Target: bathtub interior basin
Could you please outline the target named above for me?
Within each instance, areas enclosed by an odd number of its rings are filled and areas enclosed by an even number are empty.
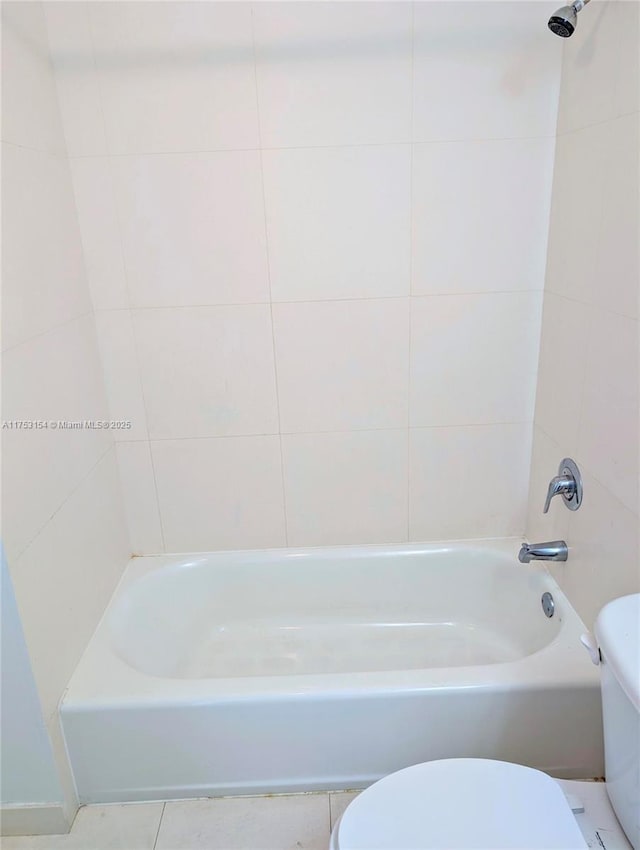
[[[108,626],[113,649],[124,662],[145,674],[176,678],[217,678],[385,671],[481,665],[513,661],[536,652],[557,637],[562,617],[545,618],[539,600],[546,587],[544,572],[516,568],[509,554],[469,551],[443,546],[435,557],[418,549],[401,553],[353,552],[351,559],[337,559],[321,552],[261,557],[224,554],[190,557],[158,568],[134,581],[109,611]]]

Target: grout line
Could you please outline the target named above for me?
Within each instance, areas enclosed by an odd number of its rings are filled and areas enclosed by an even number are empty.
[[[166,800],[163,804],[162,809],[160,816],[156,833],[153,845],[152,850],[156,850],[157,843],[166,807]]]
[[[150,440],[148,424],[149,420],[147,403],[142,375],[138,341],[134,324],[129,271],[124,250],[123,230],[122,225],[114,172],[113,155],[110,150],[106,119],[104,113],[101,75],[98,71],[95,61],[95,52],[93,40],[93,30],[90,17],[88,14],[88,27],[91,43],[93,66],[98,94],[104,139],[107,152],[107,170],[118,236],[118,247],[124,276],[127,301],[127,309],[132,337],[138,390],[142,401],[145,419],[146,442],[148,447],[152,473],[155,496],[155,506],[157,514],[163,553],[166,549],[165,536],[161,513],[156,471]],[[125,510],[125,517],[130,534],[129,518]],[[130,539],[130,548],[134,550]],[[116,461],[118,456],[116,451]]]
[[[133,442],[146,442],[148,447],[155,495],[155,505],[159,524],[160,534],[163,551],[166,551],[165,535],[161,512],[155,464],[152,450],[148,424],[149,420],[147,402],[142,375],[138,340],[133,319],[133,310],[127,309],[133,345],[133,351],[135,359],[135,368],[137,380],[137,388],[139,392],[144,412],[146,439]],[[122,247],[122,234],[118,206],[114,194],[114,203],[119,240]],[[127,295],[129,299],[129,278],[123,251],[121,246],[123,266]],[[129,526],[129,517],[126,516],[128,528]],[[130,539],[129,544],[134,550]]]
[[[607,315],[625,319],[632,322],[636,323],[640,322],[640,316],[633,316],[627,313],[616,311],[606,307],[583,300],[577,298],[563,293],[560,293],[552,289],[544,289],[543,296],[551,295],[574,304],[577,304],[597,311],[599,315]]]
[[[630,110],[630,111],[621,113],[621,114],[610,117],[575,128],[556,133],[556,138],[564,138],[598,127],[616,122],[616,121],[636,115],[640,115],[640,110]]]
[[[33,545],[36,541],[62,509],[77,492],[80,488],[89,478],[106,457],[111,450],[114,449],[114,459],[117,461],[115,457],[115,440],[109,444],[109,445],[100,455],[96,461],[82,477],[69,493],[26,544],[17,552],[13,553],[12,560],[18,561],[25,553],[29,547]]]
[[[90,14],[87,9],[87,27],[90,41],[93,71],[97,89],[106,155],[108,178],[115,217],[118,236],[118,247],[124,276],[128,315],[132,338],[138,390],[142,401],[145,419],[146,442],[148,449],[152,473],[155,496],[155,505],[159,525],[162,550],[166,551],[165,537],[160,506],[156,472],[148,429],[148,412],[142,377],[139,349],[133,318],[132,302],[129,273],[124,250],[123,231],[117,194],[113,160],[104,110],[102,80],[95,61],[94,33]],[[125,518],[129,535],[131,531],[128,513],[125,508]],[[119,465],[116,443],[116,464]],[[120,484],[122,489],[122,480],[118,469]],[[131,550],[133,550],[132,541],[128,540]],[[122,501],[126,509],[126,500]]]
[[[404,146],[504,142],[521,142],[535,140],[556,139],[556,132],[519,136],[471,137],[432,139],[397,140],[391,139],[379,142],[353,142],[318,145],[295,145],[243,146],[224,148],[198,148],[156,151],[147,150],[113,153],[74,154],[72,158],[83,159],[97,158],[106,156],[119,157],[172,156],[244,153],[248,152],[271,151],[320,150]],[[636,114],[633,111],[627,114]]]
[[[0,143],[17,149],[45,155],[61,160],[67,161],[69,159],[68,154],[65,148],[61,148],[60,150],[50,150],[12,141],[7,139],[1,139]]]
[[[249,439],[260,437],[282,437],[364,433],[385,433],[390,432],[403,433],[414,430],[449,430],[465,428],[487,428],[533,424],[531,419],[488,422],[477,422],[435,425],[412,425],[408,426],[404,424],[390,427],[342,428],[337,429],[288,431],[284,432],[263,432],[238,434],[156,437],[152,437],[148,440],[123,440],[122,443],[138,443],[145,442],[154,443],[201,440],[226,440]]]
[[[402,300],[407,298],[416,299],[495,295],[515,296],[527,293],[536,293],[543,294],[544,290],[540,287],[529,287],[521,289],[495,290],[467,290],[444,292],[422,293],[408,293],[396,295],[375,295],[359,297],[355,296],[342,298],[281,300],[248,302],[221,302],[182,304],[99,308],[96,313],[121,312],[127,310],[134,312],[146,312],[168,310],[186,310],[191,309],[244,307],[255,306],[313,304],[352,303]]]
[[[88,6],[84,10],[86,28],[89,38],[89,44],[91,52],[91,66],[96,85],[105,151],[104,155],[109,156],[111,155],[103,102],[104,100],[103,94],[102,75],[99,71],[96,61],[96,55],[94,33],[94,27]]]
[[[407,542],[410,538],[410,507],[411,499],[410,476],[411,461],[410,442],[411,409],[412,367],[412,350],[413,346],[412,333],[412,316],[413,310],[412,293],[414,288],[413,271],[414,239],[414,211],[413,196],[414,174],[414,156],[415,144],[413,144],[415,119],[414,99],[415,79],[415,2],[411,3],[411,66],[410,89],[410,134],[412,141],[410,152],[409,214],[409,294],[408,311],[409,317],[408,340],[407,419],[407,479],[406,483],[407,497],[406,501],[407,517],[406,521],[407,531]]]
[[[269,293],[269,308],[271,328],[272,351],[274,370],[280,464],[285,546],[289,546],[288,512],[287,507],[281,417],[281,410],[274,320],[270,253],[267,214],[266,191],[265,187],[260,104],[258,82],[254,18],[254,4],[250,5],[252,49],[258,130],[260,169],[266,256]]]
[[[163,551],[166,551],[165,536],[160,505],[156,471],[150,439],[148,423],[149,423],[148,408],[142,375],[139,345],[133,318],[134,311],[130,306],[126,309],[132,338],[137,388],[141,399],[145,417],[144,430],[146,436],[144,440],[139,440],[134,442],[146,442],[148,446],[155,494],[155,504],[159,525]],[[117,200],[111,162],[109,162],[108,168],[116,221],[122,265],[128,302],[131,303],[129,275],[123,248],[122,230],[119,207]],[[130,517],[126,516],[128,529]],[[134,550],[130,539],[130,546]]]
[[[64,320],[42,331],[40,331],[25,339],[8,346],[2,349],[2,354],[5,354],[30,343],[47,335],[52,334],[75,322],[79,322],[85,319],[93,317],[93,308],[90,309],[76,316]]]

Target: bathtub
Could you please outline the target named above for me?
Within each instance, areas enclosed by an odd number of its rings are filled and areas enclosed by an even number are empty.
[[[578,640],[584,626],[546,570],[517,562],[517,540],[134,557],[71,680],[61,706],[61,722],[81,802],[105,802],[360,788],[393,771],[424,760],[461,756],[497,758],[533,766],[568,779],[603,775],[603,754],[598,674]],[[555,615],[547,619],[540,604],[545,590],[554,594]]]

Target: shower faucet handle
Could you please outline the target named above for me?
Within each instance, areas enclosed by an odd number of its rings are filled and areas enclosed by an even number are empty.
[[[543,511],[546,514],[549,510],[551,501],[554,496],[561,494],[566,505],[570,510],[574,511],[578,509],[582,501],[583,492],[581,474],[575,462],[569,458],[564,458],[561,462],[558,469],[558,475],[553,478],[549,484],[548,490]]]

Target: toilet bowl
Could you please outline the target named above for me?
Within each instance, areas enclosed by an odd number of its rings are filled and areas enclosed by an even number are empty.
[[[521,765],[486,759],[462,758],[439,760],[414,765],[386,776],[355,797],[333,828],[329,850],[473,850],[485,847],[494,850],[568,850],[591,847],[607,850],[640,849],[640,593],[615,600],[604,607],[597,619],[595,631],[599,650],[594,658],[602,664],[602,693],[607,783],[556,780],[541,771]]]

